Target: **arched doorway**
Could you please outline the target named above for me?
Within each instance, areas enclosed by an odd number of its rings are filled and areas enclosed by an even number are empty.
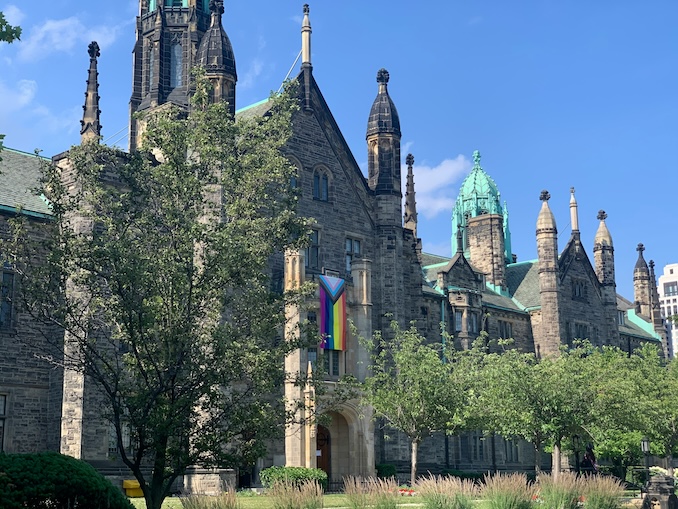
[[[329,478],[331,478],[331,439],[329,430],[323,426],[319,425],[318,424],[316,436],[316,463],[318,468],[326,472]]]

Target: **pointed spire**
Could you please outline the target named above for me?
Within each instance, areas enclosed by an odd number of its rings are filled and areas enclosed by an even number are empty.
[[[311,34],[312,32],[309,15],[310,9],[308,4],[304,4],[303,9],[303,19],[301,31],[302,35],[302,65],[311,65]]]
[[[645,260],[644,261],[643,253],[645,249],[644,245],[641,243],[639,243],[636,249],[639,254],[637,261],[634,268],[634,271],[639,271],[648,272],[648,266]]]
[[[414,156],[411,153],[406,156],[406,162],[408,170],[407,176],[405,201],[404,224],[404,228],[411,230],[416,238],[417,234],[417,216],[415,192],[413,173]]]
[[[313,111],[311,100],[311,83],[312,75],[311,52],[311,33],[312,33],[309,14],[310,12],[309,4],[304,4],[303,9],[303,18],[301,31],[302,37],[302,50],[301,48],[302,60],[301,68],[303,75],[303,87],[304,91],[303,110],[307,112]]]
[[[577,202],[575,196],[575,188],[571,186],[570,191],[571,194],[570,199],[570,214],[571,218],[572,234],[578,237],[579,235],[578,212],[578,207]]]
[[[399,137],[401,136],[399,116],[395,106],[389,95],[387,86],[390,78],[389,72],[382,67],[377,73],[378,93],[372,106],[368,120],[367,137],[372,135],[385,133],[394,134]]]
[[[462,226],[460,224],[457,229],[457,250],[456,252],[461,255],[464,252],[463,234]]]
[[[97,41],[92,41],[88,47],[88,51],[90,58],[90,63],[87,82],[87,89],[85,93],[85,103],[83,107],[83,118],[81,122],[81,143],[92,140],[99,140],[101,133],[98,87],[98,80],[97,59],[100,55],[100,50]]]
[[[612,248],[613,246],[612,238],[605,221],[607,217],[607,213],[603,210],[598,211],[597,219],[601,222],[594,238],[594,250],[599,248],[607,247]]]
[[[551,230],[553,234],[557,232],[555,219],[551,210],[548,204],[548,200],[550,199],[550,195],[548,191],[544,190],[540,194],[540,199],[542,202],[542,207],[539,214],[537,224],[537,233],[543,230]]]

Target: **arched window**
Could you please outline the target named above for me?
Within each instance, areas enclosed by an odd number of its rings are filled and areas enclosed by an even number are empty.
[[[155,53],[152,40],[148,49],[148,70],[147,77],[148,75],[147,86],[147,92],[150,92],[153,84],[154,76],[155,57]]]
[[[313,198],[322,201],[329,201],[329,179],[327,173],[321,170],[317,170],[314,172],[313,183]]]
[[[183,83],[183,74],[182,70],[183,64],[183,51],[181,43],[177,41],[172,43],[170,47],[170,88],[175,89],[173,88],[181,87]]]

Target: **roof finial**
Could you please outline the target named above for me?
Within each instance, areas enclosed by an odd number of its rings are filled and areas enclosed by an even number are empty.
[[[570,191],[571,194],[570,199],[570,205],[571,221],[572,231],[575,236],[579,234],[578,215],[578,208],[575,196],[575,188],[571,186]]]
[[[224,9],[223,0],[210,0],[210,2],[209,7],[212,14],[212,16],[216,16],[220,18],[224,13]]]
[[[308,4],[304,4],[303,9],[303,18],[301,31],[302,35],[302,65],[306,64],[311,66],[311,35],[312,31],[309,17],[310,9]]]
[[[408,169],[406,187],[405,203],[404,222],[404,228],[411,230],[416,238],[417,234],[417,217],[415,193],[413,174],[414,157],[410,152],[406,157],[406,162]]]
[[[381,68],[377,73],[377,82],[381,85],[387,85],[388,82],[390,77],[389,73],[385,68]]]
[[[603,209],[599,210],[597,217],[598,220],[603,221],[609,216],[607,214]]]
[[[473,153],[474,168],[475,167],[480,167],[480,165],[481,155],[479,150],[475,150]]]
[[[98,88],[98,80],[97,59],[100,55],[100,49],[97,41],[92,41],[88,47],[88,53],[90,57],[90,64],[88,73],[87,86],[85,94],[85,103],[83,107],[83,118],[81,121],[81,143],[91,140],[99,140],[101,131]]]
[[[459,224],[457,230],[457,250],[456,252],[460,254],[463,253],[464,248],[463,243],[463,233],[462,226],[463,225]]]
[[[550,195],[548,191],[546,190],[542,190],[540,194],[540,198],[538,198],[542,201],[547,201],[550,199]]]
[[[640,253],[642,254],[642,253],[645,249],[644,245],[641,243],[640,242],[637,246],[636,250]]]

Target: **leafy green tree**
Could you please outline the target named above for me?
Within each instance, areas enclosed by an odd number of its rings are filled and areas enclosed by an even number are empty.
[[[0,42],[4,42],[11,43],[15,40],[19,40],[21,33],[21,28],[17,26],[12,26],[5,18],[4,14],[0,10]]]
[[[583,433],[584,426],[589,423],[595,392],[589,383],[581,366],[585,358],[583,349],[561,352],[559,356],[537,359],[532,353],[521,353],[513,348],[501,353],[488,354],[483,375],[485,390],[480,394],[477,404],[486,409],[485,427],[487,431],[495,432],[506,438],[521,438],[531,443],[535,452],[535,471],[539,473],[541,449],[545,446],[553,447],[553,472],[558,473],[561,468],[560,451],[566,438]]]
[[[454,358],[459,354],[441,351],[440,345],[429,344],[418,332],[414,325],[402,330],[394,320],[391,324],[391,336],[387,341],[379,331],[367,344],[368,349],[373,352],[371,370],[363,385],[365,401],[374,408],[375,417],[382,417],[395,429],[405,434],[411,440],[411,481],[413,486],[416,480],[418,447],[423,439],[438,431],[454,432],[463,429],[466,392],[459,382],[465,380],[455,368]]]
[[[669,475],[673,475],[672,458],[678,448],[678,364],[674,359],[668,360],[664,359],[659,349],[653,345],[646,345],[634,353],[631,361],[635,363],[638,374],[636,378],[639,385],[639,394],[635,402],[638,406],[641,422],[640,431],[650,439],[654,452],[666,458],[669,466]]]
[[[295,198],[289,184],[295,169],[280,153],[291,133],[291,118],[297,104],[293,90],[273,98],[268,115],[234,122],[224,104],[208,104],[207,81],[198,75],[193,107],[190,113],[168,108],[148,117],[141,150],[130,155],[92,142],[70,150],[67,165],[47,166],[43,191],[51,201],[54,219],[39,242],[26,235],[26,225],[17,219],[11,247],[21,276],[22,302],[34,318],[65,331],[65,340],[53,357],[63,359],[64,368],[80,372],[101,391],[102,411],[115,427],[121,458],[140,482],[149,509],[159,509],[177,477],[190,465],[229,467],[250,464],[263,453],[266,441],[281,434],[285,405],[281,392],[285,355],[298,345],[281,339],[285,304],[300,297],[295,294],[279,294],[271,283],[269,263],[287,249],[301,247],[308,234],[307,222],[295,214]],[[123,436],[129,428],[134,446],[130,452],[123,447]]]

